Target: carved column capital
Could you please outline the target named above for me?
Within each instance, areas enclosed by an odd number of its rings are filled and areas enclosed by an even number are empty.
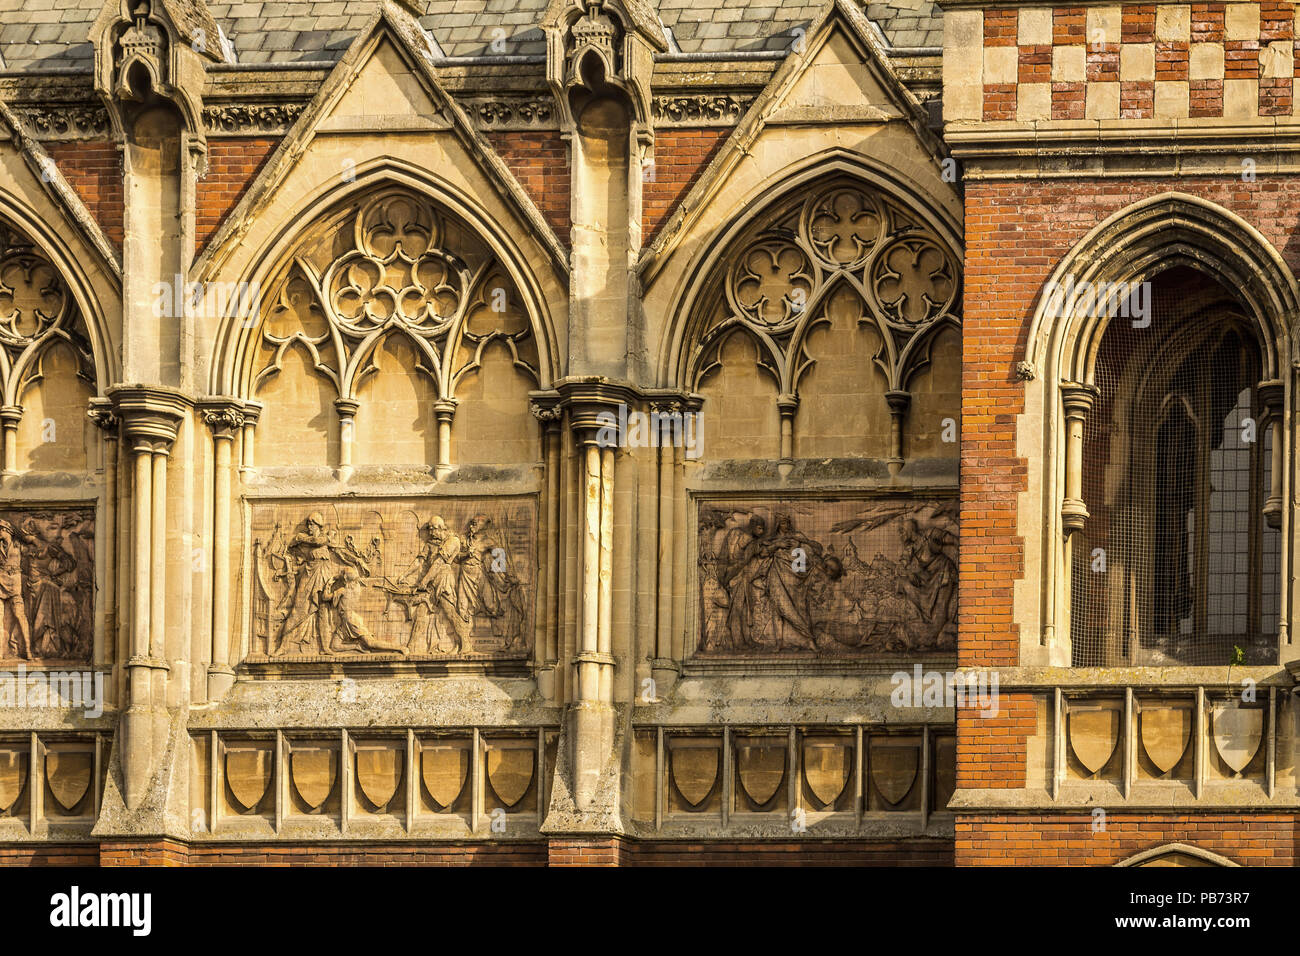
[[[1099,391],[1095,386],[1076,383],[1062,383],[1061,388],[1062,403],[1067,421],[1075,419],[1081,422],[1085,420],[1088,414],[1094,406],[1099,395]]]
[[[558,393],[551,391],[531,392],[529,408],[532,415],[546,431],[557,429],[563,418],[563,409],[560,404],[562,399]]]
[[[199,405],[203,421],[212,431],[214,438],[221,439],[229,439],[247,423],[243,403],[233,398],[210,398],[199,401]]]
[[[899,415],[905,414],[909,408],[912,397],[910,392],[902,390],[890,390],[885,392],[885,399],[892,414]]]
[[[179,391],[161,386],[130,385],[113,387],[108,394],[115,412],[121,421],[123,437],[134,443],[147,442],[153,445],[155,451],[165,451],[176,439],[180,426],[193,407],[192,400]]]

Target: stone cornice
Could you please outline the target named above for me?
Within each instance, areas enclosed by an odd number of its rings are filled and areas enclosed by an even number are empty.
[[[1075,178],[1092,176],[1241,175],[1248,159],[1254,175],[1300,172],[1300,122],[1229,123],[1197,120],[1158,124],[1151,121],[1079,121],[1044,124],[993,123],[951,123],[943,133],[954,157],[963,163],[963,179],[1052,178]]]

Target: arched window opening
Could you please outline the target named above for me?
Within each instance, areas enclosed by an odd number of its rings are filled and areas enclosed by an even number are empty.
[[[1188,268],[1167,270],[1150,283],[1150,316],[1113,318],[1101,341],[1095,369],[1097,401],[1084,426],[1083,496],[1090,518],[1072,540],[1072,643],[1074,666],[1262,664],[1276,662],[1280,587],[1280,532],[1265,519],[1272,441],[1260,392],[1263,364],[1259,341],[1234,298],[1219,284]]]

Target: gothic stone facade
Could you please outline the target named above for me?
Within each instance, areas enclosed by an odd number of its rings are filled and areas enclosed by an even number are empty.
[[[422,862],[640,864],[683,862],[1291,864],[1297,811],[1294,629],[1296,277],[1296,8],[1287,2],[997,7],[979,0],[809,3],[595,0],[206,3],[202,0],[82,0],[57,11],[29,0],[0,0],[0,860],[21,863]]]

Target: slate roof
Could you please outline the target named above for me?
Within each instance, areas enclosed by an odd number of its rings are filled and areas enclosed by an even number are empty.
[[[337,61],[374,11],[375,4],[366,0],[238,0],[234,2],[208,2],[208,10],[232,42],[241,64]],[[785,2],[779,0],[649,0],[683,53],[785,50],[823,8],[825,3]],[[88,40],[89,28],[103,6],[103,0],[0,0],[0,60],[8,70],[90,69],[93,53]],[[409,0],[408,6],[425,11],[419,20],[449,57],[501,54],[544,56],[546,43],[539,25],[548,0]],[[896,48],[936,47],[942,44],[941,13],[931,0],[865,0],[864,10]]]

